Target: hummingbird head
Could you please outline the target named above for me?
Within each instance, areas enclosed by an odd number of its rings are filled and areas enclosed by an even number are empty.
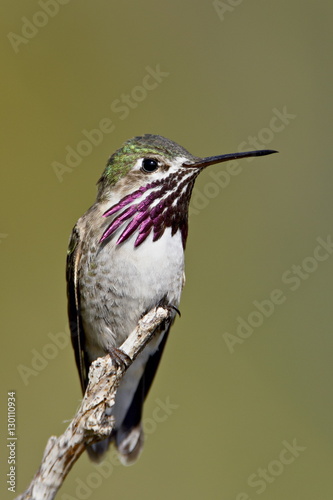
[[[167,177],[172,173],[180,169],[184,161],[194,161],[198,159],[192,155],[182,147],[176,143],[159,135],[145,134],[147,135],[135,137],[125,142],[122,147],[115,152],[109,159],[102,176],[98,181],[99,189],[99,195],[103,200],[109,191],[114,191],[114,186],[124,194],[152,182],[154,180],[160,180]]]
[[[233,159],[270,154],[276,151],[266,150],[246,152],[202,158],[194,156],[185,149],[176,143],[159,135],[146,134],[129,140],[109,158],[107,165],[98,183],[98,191],[97,202],[107,201],[116,190],[120,196],[120,201],[108,209],[102,216],[106,217],[113,216],[111,222],[102,235],[101,242],[112,237],[117,230],[121,231],[116,243],[120,244],[129,238],[133,233],[137,234],[134,244],[135,248],[139,245],[153,232],[152,241],[158,240],[167,228],[171,228],[171,235],[181,232],[183,245],[185,248],[188,228],[188,207],[195,179],[204,168],[210,165]]]

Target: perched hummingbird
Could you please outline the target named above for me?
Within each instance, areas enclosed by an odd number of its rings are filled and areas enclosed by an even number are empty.
[[[170,307],[173,321],[178,310],[181,293],[184,283],[184,252],[188,231],[188,208],[195,179],[206,166],[230,160],[270,154],[276,151],[263,150],[200,158],[192,155],[178,144],[158,135],[147,134],[129,140],[110,157],[98,185],[97,200],[87,212],[80,218],[73,229],[69,245],[67,261],[67,276],[68,310],[72,341],[83,393],[87,387],[89,366],[93,360],[108,353],[116,362],[121,356],[120,346],[134,329],[142,316],[157,305]],[[111,442],[115,442],[122,463],[129,464],[135,461],[143,446],[143,433],[141,423],[143,403],[154,378],[169,332],[169,327],[161,327],[155,336],[127,370],[119,386],[112,412],[115,419],[115,428],[109,438],[87,447],[90,458],[98,462]]]

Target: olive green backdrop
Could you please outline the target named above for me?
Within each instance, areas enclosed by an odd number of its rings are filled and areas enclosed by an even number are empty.
[[[79,381],[68,337],[64,270],[67,242],[73,224],[94,201],[97,181],[109,155],[129,137],[147,132],[161,134],[178,142],[194,154],[204,156],[262,147],[280,150],[279,155],[211,167],[199,177],[193,198],[186,258],[187,281],[181,304],[182,317],[176,321],[155,383],[145,407],[146,446],[139,462],[129,469],[119,466],[111,453],[102,469],[92,465],[84,455],[74,466],[57,497],[63,499],[176,499],[273,500],[328,500],[332,498],[333,433],[332,428],[332,291],[333,251],[329,243],[332,236],[332,2],[256,0],[140,2],[74,1],[1,1],[2,120],[1,217],[0,231],[2,331],[1,430],[1,497],[14,498],[6,489],[6,397],[9,390],[16,390],[17,412],[17,494],[25,488],[38,467],[48,436],[62,433],[80,401]]]

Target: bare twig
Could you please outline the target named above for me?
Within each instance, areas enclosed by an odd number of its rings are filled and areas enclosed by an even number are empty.
[[[49,500],[53,499],[73,465],[85,449],[85,444],[92,444],[110,435],[114,425],[114,420],[112,416],[106,416],[106,409],[113,406],[117,389],[125,371],[152,338],[157,327],[164,321],[170,321],[170,311],[165,308],[159,307],[152,310],[140,320],[137,327],[122,345],[121,349],[131,360],[129,364],[116,367],[113,366],[110,356],[108,355],[93,362],[89,371],[89,383],[81,404],[76,414],[64,433],[59,437],[52,436],[48,440],[40,466],[27,490],[16,498],[18,500]]]

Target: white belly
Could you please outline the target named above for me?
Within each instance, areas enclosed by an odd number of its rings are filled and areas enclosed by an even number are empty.
[[[93,276],[88,275],[81,278],[81,285],[82,314],[86,340],[86,346],[92,360],[99,356],[105,355],[111,347],[119,347],[133,330],[141,316],[161,302],[178,307],[183,284],[184,258],[180,231],[171,237],[171,229],[167,228],[161,238],[153,243],[152,234],[138,247],[134,248],[135,234],[123,243],[117,246],[113,240],[104,246],[101,251],[91,258],[96,270]]]

